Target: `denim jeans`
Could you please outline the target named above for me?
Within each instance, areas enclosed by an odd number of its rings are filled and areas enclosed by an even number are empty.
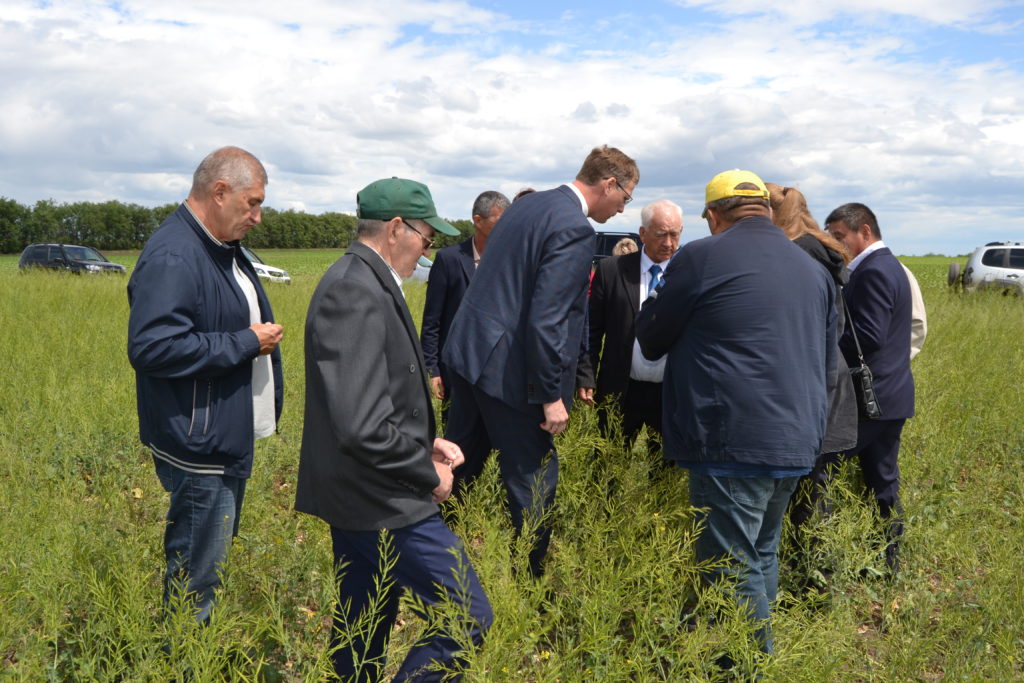
[[[461,642],[479,645],[493,620],[491,607],[460,540],[444,523],[438,513],[419,522],[389,531],[388,560],[393,563],[388,582],[381,578],[381,540],[379,531],[349,531],[331,527],[334,555],[340,583],[340,591],[332,643],[334,667],[337,674],[343,681],[376,682],[384,668],[387,645],[398,610],[401,589],[408,588],[429,608],[440,600],[449,599],[461,606],[471,619],[458,626],[465,636],[457,639],[443,629],[428,628],[409,652],[393,681],[441,681],[444,673],[430,670],[433,662],[449,667],[460,661]],[[373,605],[377,621],[370,627],[359,619],[367,607]]]
[[[752,617],[759,622],[758,632],[763,652],[773,653],[773,643],[770,622],[770,608],[776,597],[778,584],[778,549],[783,514],[800,477],[770,478],[765,477],[741,478],[704,475],[691,470],[689,474],[691,506],[708,509],[701,517],[705,525],[696,541],[696,554],[699,561],[724,557],[729,558],[729,565],[717,570],[711,581],[724,576],[735,578],[737,598],[746,605]]]
[[[167,567],[164,580],[164,604],[169,604],[173,592],[179,587],[184,588],[197,609],[196,618],[201,624],[208,621],[214,602],[214,591],[220,584],[219,574],[233,537],[237,535],[239,520],[247,479],[219,475],[191,473],[159,459],[155,459],[157,474],[164,489],[171,494],[164,539]]]

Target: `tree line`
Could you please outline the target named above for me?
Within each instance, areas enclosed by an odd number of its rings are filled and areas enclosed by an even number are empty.
[[[177,208],[179,204],[168,204],[151,208],[119,201],[58,203],[52,200],[43,200],[30,207],[0,196],[0,253],[18,253],[29,244],[44,242],[87,245],[102,250],[139,250],[166,217]],[[246,237],[245,243],[255,249],[345,248],[355,237],[357,220],[355,216],[337,212],[313,214],[292,210],[281,211],[264,206],[262,223]],[[438,234],[436,245],[442,247],[459,241],[472,233],[472,222],[467,220],[450,221],[462,234],[456,238]]]

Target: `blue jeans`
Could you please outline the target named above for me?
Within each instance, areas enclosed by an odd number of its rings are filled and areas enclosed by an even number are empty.
[[[390,537],[384,547],[379,531],[349,531],[331,527],[334,554],[340,586],[332,643],[334,668],[341,680],[377,682],[384,668],[387,645],[397,613],[402,588],[407,587],[429,607],[446,598],[459,605],[471,618],[458,628],[463,632],[462,642],[478,646],[494,618],[491,607],[459,539],[436,513],[422,521],[387,532]],[[429,627],[408,654],[394,681],[441,681],[444,672],[429,670],[433,662],[449,668],[459,662],[462,646],[454,634]],[[381,577],[381,547],[389,548],[384,564],[393,563],[389,578]],[[371,626],[360,622],[360,616],[369,605],[374,607],[376,620]]]
[[[745,604],[753,618],[759,622],[758,635],[764,652],[773,653],[773,643],[770,622],[770,605],[776,598],[778,583],[778,548],[783,515],[800,477],[770,478],[739,478],[704,475],[691,470],[689,475],[691,506],[708,509],[697,519],[706,525],[695,542],[698,561],[727,557],[730,565],[717,569],[711,581],[724,576],[735,579],[737,598]]]
[[[206,623],[214,603],[214,590],[220,586],[219,572],[226,557],[232,538],[237,535],[239,519],[247,479],[218,475],[190,473],[159,459],[155,459],[157,474],[164,489],[171,494],[164,539],[167,567],[164,580],[164,603],[169,605],[173,592],[183,587],[195,605],[197,622]]]

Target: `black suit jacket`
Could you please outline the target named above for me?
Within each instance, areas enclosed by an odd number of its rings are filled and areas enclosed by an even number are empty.
[[[640,251],[620,256],[605,258],[598,265],[592,282],[589,306],[589,337],[588,352],[582,357],[577,370],[577,386],[582,387],[596,387],[596,399],[600,401],[610,394],[624,395],[629,381],[635,337],[634,321],[639,310],[640,282]]]
[[[296,510],[318,516],[334,527],[347,530],[372,530],[408,526],[438,511],[431,494],[439,482],[431,457],[435,425],[417,333],[400,289],[380,256],[366,245],[354,241],[347,252],[325,273],[312,297],[305,325],[306,387],[305,412],[296,497]]]
[[[561,398],[568,410],[574,393],[576,369],[581,347],[588,278],[593,255],[595,234],[574,192],[566,185],[550,190],[528,194],[510,205],[493,229],[478,272],[474,275],[457,312],[442,354],[443,363],[485,393],[515,407],[538,406]]]
[[[908,278],[900,263],[887,247],[871,253],[853,270],[843,292],[862,351],[874,377],[874,387],[882,413],[882,419],[891,420],[908,418],[914,415],[915,388],[910,368],[910,348],[912,313],[912,300]],[[854,341],[848,328],[840,340],[840,348],[851,368],[858,364]]]
[[[440,362],[441,352],[447,339],[450,327],[464,295],[475,272],[473,256],[473,237],[455,245],[438,250],[429,275],[423,312],[421,336],[422,350],[427,370],[431,377],[440,376],[446,389],[451,386],[446,365]]]

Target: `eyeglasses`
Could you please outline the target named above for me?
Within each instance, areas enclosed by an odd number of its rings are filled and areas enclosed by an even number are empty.
[[[625,201],[624,204],[629,204],[633,199],[632,197],[625,189],[621,184],[618,179],[613,177],[615,183],[618,187],[623,193],[625,197]]]
[[[425,248],[433,248],[435,240],[431,238],[426,237],[421,231],[409,223],[403,218],[402,221],[405,225],[419,235],[425,244]]]

